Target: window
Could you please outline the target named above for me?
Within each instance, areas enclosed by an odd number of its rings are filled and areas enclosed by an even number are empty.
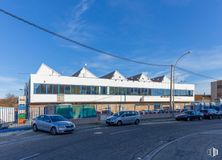
[[[70,85],[66,85],[46,84],[42,84],[34,83],[34,94],[89,94],[98,95],[96,94],[106,95],[108,92],[108,87],[104,86],[86,86]],[[151,88],[153,89],[145,88],[135,88],[117,87],[109,87],[109,94],[112,95],[139,95],[139,96],[143,95],[160,96],[170,96],[170,89],[161,89]],[[174,90],[174,96],[193,96],[193,90],[181,90],[178,89]]]
[[[59,92],[58,88],[59,86],[58,85],[54,85],[53,90],[53,94],[58,94]]]
[[[66,85],[64,88],[65,92],[65,94],[70,94],[70,85]]]
[[[86,94],[91,94],[91,86],[86,86]]]
[[[117,87],[110,87],[110,95],[120,95],[120,92],[124,92],[121,88]]]
[[[80,94],[80,86],[71,86],[71,94]]]
[[[46,84],[41,84],[41,94],[46,94]]]
[[[64,94],[64,90],[65,86],[63,85],[59,85],[59,94]]]
[[[48,84],[47,85],[47,94],[53,94],[53,91],[54,85]]]
[[[107,94],[107,87],[101,87],[100,90],[100,94],[103,94],[101,95]],[[109,87],[112,88],[114,87]]]
[[[132,95],[131,90],[131,88],[127,88],[127,95]]]
[[[91,89],[91,94],[99,94],[99,87],[97,86],[92,86]]]
[[[41,94],[41,84],[34,84],[34,94]]]
[[[81,94],[90,94],[90,86],[80,86],[81,88]]]

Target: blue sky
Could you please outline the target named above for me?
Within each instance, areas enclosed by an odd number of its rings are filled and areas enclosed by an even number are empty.
[[[222,78],[222,17],[222,1],[218,0],[117,0],[102,0],[98,1],[94,0],[50,0],[46,1],[42,0],[2,0],[0,3],[0,8],[4,9],[66,36],[73,39],[92,46],[126,57],[146,62],[164,64],[173,64],[179,56],[188,50],[192,50],[192,54],[185,57],[179,62],[179,66],[193,71],[220,79]],[[22,94],[20,90],[28,80],[30,73],[35,73],[42,62],[45,63],[57,71],[66,75],[70,75],[86,64],[90,70],[99,76],[103,75],[116,69],[126,76],[134,75],[141,72],[145,72],[151,77],[163,74],[169,74],[169,68],[146,66],[123,61],[107,56],[101,55],[64,41],[28,26],[0,13],[0,54],[1,58],[0,69],[0,97],[4,97],[6,93]],[[196,93],[210,93],[210,79],[199,77],[179,71],[177,71],[177,81],[196,84]]]

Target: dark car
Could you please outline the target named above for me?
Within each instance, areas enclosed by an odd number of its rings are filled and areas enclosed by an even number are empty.
[[[222,119],[222,111],[217,111],[217,118]]]
[[[180,114],[175,117],[177,121],[178,119],[178,121],[181,120],[185,120],[189,121],[194,120],[202,120],[203,116],[202,114],[196,111],[190,110],[191,111],[186,111]]]
[[[206,119],[213,119],[218,118],[218,115],[216,110],[214,109],[202,109],[204,110],[199,111],[203,113],[203,118]]]

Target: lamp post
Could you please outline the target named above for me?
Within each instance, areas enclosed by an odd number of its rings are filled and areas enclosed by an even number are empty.
[[[170,103],[173,115],[174,117],[174,113],[175,105],[174,100],[175,92],[174,94],[175,86],[175,77],[176,67],[179,61],[185,56],[192,53],[191,51],[188,51],[186,52],[180,56],[177,60],[174,65],[171,65],[171,76],[170,83],[171,81],[170,86]]]

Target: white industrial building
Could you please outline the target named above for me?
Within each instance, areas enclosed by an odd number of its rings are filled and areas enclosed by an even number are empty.
[[[30,109],[30,113],[35,112],[43,113],[45,107],[48,106],[63,104],[78,105],[86,104],[95,106],[97,110],[101,110],[109,108],[115,111],[122,109],[127,109],[133,106],[141,106],[149,108],[162,107],[169,107],[170,95],[170,80],[165,76],[156,77],[151,79],[144,74],[139,74],[127,78],[117,71],[114,71],[99,78],[85,67],[84,67],[71,76],[63,76],[45,64],[42,64],[36,73],[31,75],[26,89],[27,91],[27,98]],[[175,90],[174,92],[175,96],[174,100],[178,107],[194,101],[194,92],[195,88],[193,84],[175,84]],[[138,110],[141,107],[137,107]]]

